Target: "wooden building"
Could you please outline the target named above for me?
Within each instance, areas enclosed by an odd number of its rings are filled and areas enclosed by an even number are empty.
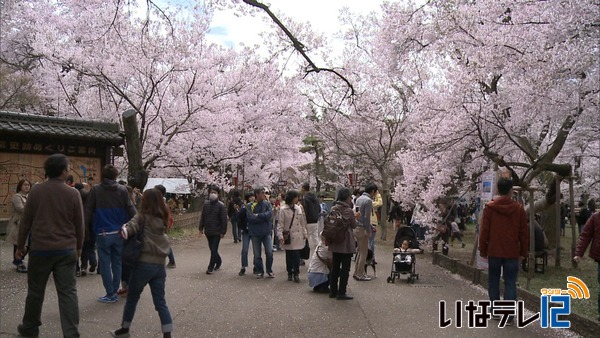
[[[119,130],[119,124],[86,120],[61,118],[46,116],[0,111],[0,234],[5,232],[5,226],[12,213],[11,197],[15,192],[18,181],[23,178],[28,178],[33,184],[44,181],[44,172],[43,165],[46,158],[51,154],[60,153],[67,155],[70,161],[70,173],[74,178],[74,183],[99,183],[101,168],[108,163],[113,163],[114,157],[123,155],[124,134]]]

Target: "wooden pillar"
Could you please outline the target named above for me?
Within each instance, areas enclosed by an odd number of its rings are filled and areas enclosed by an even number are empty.
[[[127,149],[128,169],[128,184],[141,190],[143,190],[147,182],[148,175],[143,167],[142,160],[142,147],[137,122],[137,111],[134,109],[129,109],[122,114],[122,118],[125,135]]]
[[[529,244],[528,265],[526,289],[530,291],[530,281],[533,277],[534,269],[535,271],[535,211],[534,190],[529,188]]]
[[[577,262],[572,259],[575,255],[576,246],[579,235],[579,233],[575,215],[575,203],[573,182],[573,178],[571,175],[568,179],[569,185],[569,193],[570,211],[571,209],[570,216],[571,229],[572,234],[571,251],[571,262],[573,267],[577,267]]]
[[[561,195],[560,188],[560,184],[561,180],[558,176],[555,178],[556,190],[555,204],[556,216],[556,239],[555,244],[556,242],[556,248],[555,267],[560,267],[561,265],[560,249],[561,239],[560,233],[561,231],[561,212],[560,193]]]

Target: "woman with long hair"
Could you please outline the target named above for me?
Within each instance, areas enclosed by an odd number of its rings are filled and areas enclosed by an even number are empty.
[[[26,273],[27,269],[22,259],[17,259],[15,255],[17,247],[17,241],[21,216],[22,217],[27,197],[31,187],[31,182],[26,179],[21,179],[18,183],[16,189],[16,194],[14,194],[11,200],[13,212],[8,224],[8,234],[6,241],[13,244],[13,263],[16,267],[16,271],[22,273]]]
[[[139,233],[143,233],[142,239],[143,245],[141,254],[138,260],[131,270],[128,286],[128,291],[122,319],[121,328],[111,331],[113,337],[129,337],[129,331],[141,293],[146,285],[150,286],[153,302],[160,318],[162,331],[165,338],[170,338],[172,330],[172,319],[165,300],[165,283],[166,277],[165,260],[170,249],[168,238],[166,234],[169,212],[160,191],[154,188],[144,191],[140,211],[128,223],[123,226],[121,233],[123,238],[126,239]]]
[[[286,193],[285,200],[285,206],[280,209],[278,223],[278,236],[281,248],[286,252],[286,268],[288,275],[288,281],[300,282],[299,276],[300,256],[300,251],[305,247],[305,241],[308,237],[307,230],[307,223],[303,208],[298,205],[299,193],[295,190],[291,190]]]

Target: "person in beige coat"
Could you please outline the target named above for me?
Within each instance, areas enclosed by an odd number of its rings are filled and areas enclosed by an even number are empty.
[[[299,284],[300,251],[304,248],[306,239],[308,238],[306,217],[303,208],[298,205],[299,193],[295,190],[291,190],[286,193],[285,200],[285,206],[281,208],[279,215],[277,232],[281,247],[286,253],[286,267],[288,275],[288,281],[293,281]]]
[[[18,182],[16,190],[17,192],[11,199],[13,209],[13,213],[9,221],[6,242],[13,244],[13,263],[16,267],[16,271],[22,273],[26,273],[27,269],[22,258],[18,260],[15,255],[17,247],[19,227],[21,218],[24,210],[27,197],[31,187],[31,183],[26,179],[22,179]]]

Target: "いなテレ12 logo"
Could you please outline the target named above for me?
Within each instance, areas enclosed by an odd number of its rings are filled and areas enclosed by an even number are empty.
[[[560,316],[570,315],[571,311],[571,299],[590,299],[590,294],[589,289],[585,283],[579,278],[572,276],[567,276],[567,289],[553,288],[544,288],[540,290],[541,294],[540,301],[540,324],[542,328],[570,328],[572,323],[567,319],[560,319]]]

